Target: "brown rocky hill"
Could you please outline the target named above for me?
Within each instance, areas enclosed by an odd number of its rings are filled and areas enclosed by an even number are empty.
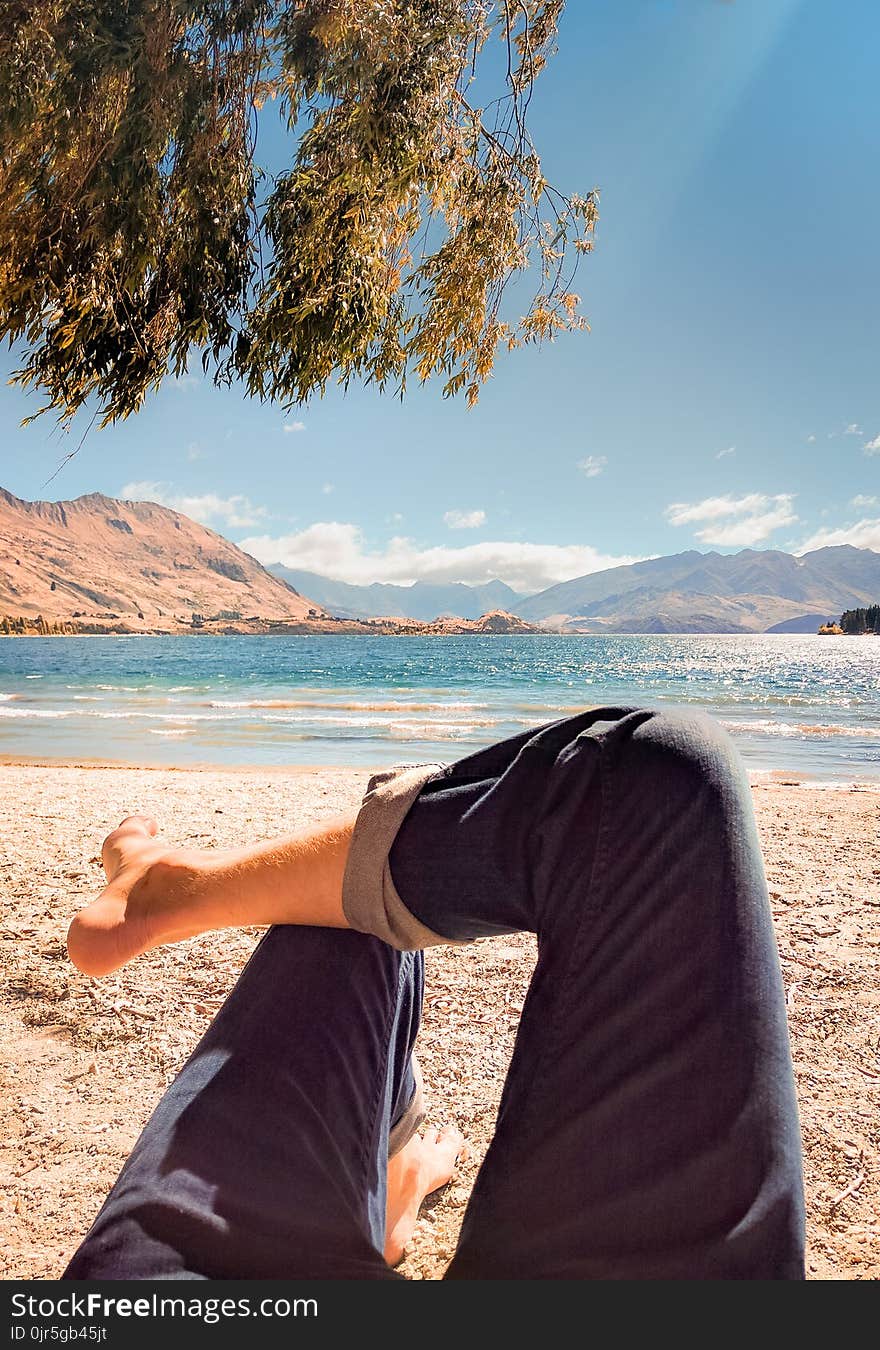
[[[121,501],[97,493],[58,503],[23,501],[0,487],[0,614],[76,623],[80,626],[119,624],[132,631],[175,631],[192,624],[195,615],[235,622],[235,617],[302,622],[326,612],[264,569],[256,560],[207,527],[166,507],[148,502]]]
[[[427,631],[432,632],[456,634],[490,634],[513,635],[535,633],[542,631],[536,626],[529,624],[510,612],[502,610],[493,610],[474,620],[465,620],[452,617],[440,617],[432,623],[424,626]]]

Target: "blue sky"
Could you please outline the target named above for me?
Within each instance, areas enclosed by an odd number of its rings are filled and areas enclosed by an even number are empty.
[[[80,452],[45,486],[82,431],[63,436],[44,418],[25,430],[17,425],[38,400],[0,387],[0,482],[20,496],[66,498],[92,491],[162,500],[194,515],[268,562],[280,560],[351,581],[486,580],[495,575],[526,591],[624,560],[691,548],[805,547],[844,542],[880,549],[880,427],[877,224],[880,214],[880,87],[876,65],[880,18],[875,0],[622,0],[569,0],[559,47],[531,107],[533,133],[550,179],[568,190],[602,189],[597,250],[583,265],[576,284],[593,331],[502,358],[476,409],[442,401],[438,385],[412,390],[403,406],[370,390],[337,391],[287,415],[189,376],[160,390],[137,419],[89,436]]]

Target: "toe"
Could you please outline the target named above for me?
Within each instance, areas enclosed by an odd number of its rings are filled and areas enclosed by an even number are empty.
[[[152,837],[156,836],[158,832],[158,826],[156,820],[148,815],[139,813],[127,817],[121,822],[114,833],[124,832],[129,833],[143,833]]]

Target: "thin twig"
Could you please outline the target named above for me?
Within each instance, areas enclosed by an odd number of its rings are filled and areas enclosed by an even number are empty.
[[[865,1172],[861,1171],[852,1183],[844,1190],[831,1202],[830,1207],[831,1212],[835,1211],[846,1199],[854,1195],[861,1187],[865,1179]]]
[[[87,436],[93,427],[98,415],[98,409],[93,414],[81,438],[75,449],[67,454],[58,465],[54,472],[42,485],[41,490],[45,489],[57,477],[68,462],[78,454],[82,447]]]

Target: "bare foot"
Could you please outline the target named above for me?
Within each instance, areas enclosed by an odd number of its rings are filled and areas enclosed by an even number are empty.
[[[190,936],[194,930],[185,918],[186,906],[180,902],[180,879],[186,870],[173,860],[180,856],[158,837],[156,821],[147,816],[130,816],[105,839],[102,849],[102,860],[108,884],[98,898],[74,917],[68,932],[68,953],[72,962],[87,975],[99,976],[117,968],[135,956],[171,938]],[[167,884],[171,873],[178,881],[176,888]]]
[[[356,814],[350,811],[342,817],[310,827],[277,840],[231,849],[172,848],[158,837],[156,823],[148,816],[130,816],[104,840],[103,859],[107,884],[101,895],[74,918],[68,934],[68,951],[72,962],[88,975],[101,976],[152,948],[223,928],[299,924],[338,928],[348,927],[342,905],[342,883]]]
[[[416,1134],[388,1164],[385,1259],[390,1266],[396,1266],[401,1261],[416,1224],[421,1204],[426,1197],[448,1183],[454,1175],[456,1164],[466,1153],[465,1142],[459,1130],[454,1125],[447,1125],[438,1130],[427,1130],[423,1136]]]

